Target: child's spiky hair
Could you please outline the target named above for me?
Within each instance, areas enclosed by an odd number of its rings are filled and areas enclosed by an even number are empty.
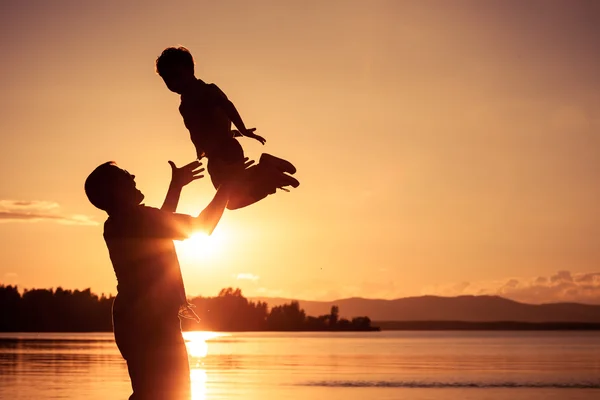
[[[156,71],[161,77],[163,75],[175,66],[182,66],[190,68],[193,73],[194,69],[194,60],[188,49],[182,46],[177,47],[172,47],[166,48],[156,60]]]

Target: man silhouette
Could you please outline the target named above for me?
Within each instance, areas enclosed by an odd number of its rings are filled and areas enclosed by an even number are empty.
[[[100,165],[86,178],[85,191],[90,203],[109,214],[104,226],[104,237],[118,282],[117,293],[113,306],[113,329],[116,343],[127,364],[133,391],[130,400],[147,399],[190,399],[190,374],[186,347],[182,335],[179,317],[198,319],[188,304],[173,240],[183,240],[199,230],[211,234],[219,221],[237,184],[237,179],[229,179],[219,187],[213,199],[197,217],[175,213],[182,188],[192,181],[201,178],[200,162],[196,161],[179,169],[171,161],[172,179],[164,204],[160,210],[141,204],[145,196],[136,188],[135,177],[111,161]],[[229,172],[231,177],[236,177],[254,162],[246,160]]]

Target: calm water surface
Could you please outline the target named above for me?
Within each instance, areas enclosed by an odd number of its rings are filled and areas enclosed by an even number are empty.
[[[239,399],[307,399],[311,400],[416,399],[512,399],[600,399],[600,332],[384,332],[362,333],[237,333],[189,332],[184,334],[188,342],[194,400]],[[126,367],[110,334],[0,334],[0,399],[126,399],[131,392]]]

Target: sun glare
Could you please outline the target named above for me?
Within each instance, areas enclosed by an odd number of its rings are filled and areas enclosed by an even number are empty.
[[[202,369],[191,369],[190,373],[191,387],[192,393],[191,400],[207,400],[207,374],[206,370]]]
[[[188,331],[183,333],[183,336],[186,341],[186,345],[189,353],[191,357],[196,358],[203,358],[207,356],[208,350],[208,346],[207,341],[224,335],[225,334],[208,331]]]
[[[211,259],[218,255],[223,247],[222,244],[224,240],[222,231],[216,231],[210,236],[203,233],[196,233],[186,240],[180,242],[176,242],[176,247],[179,257],[188,261],[203,261]]]
[[[221,336],[228,336],[226,334],[208,331],[188,331],[182,333],[186,343],[187,349],[191,359],[190,368],[191,366],[190,374],[192,394],[192,400],[206,400],[208,391],[208,376],[202,359],[206,357],[208,353],[208,345],[207,341],[214,339]]]

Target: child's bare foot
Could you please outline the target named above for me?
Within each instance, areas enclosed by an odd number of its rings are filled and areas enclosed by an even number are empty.
[[[286,186],[290,186],[294,188],[297,188],[300,184],[298,180],[293,177],[288,175],[284,173],[279,177],[277,188],[287,191],[290,191],[284,187]]]

